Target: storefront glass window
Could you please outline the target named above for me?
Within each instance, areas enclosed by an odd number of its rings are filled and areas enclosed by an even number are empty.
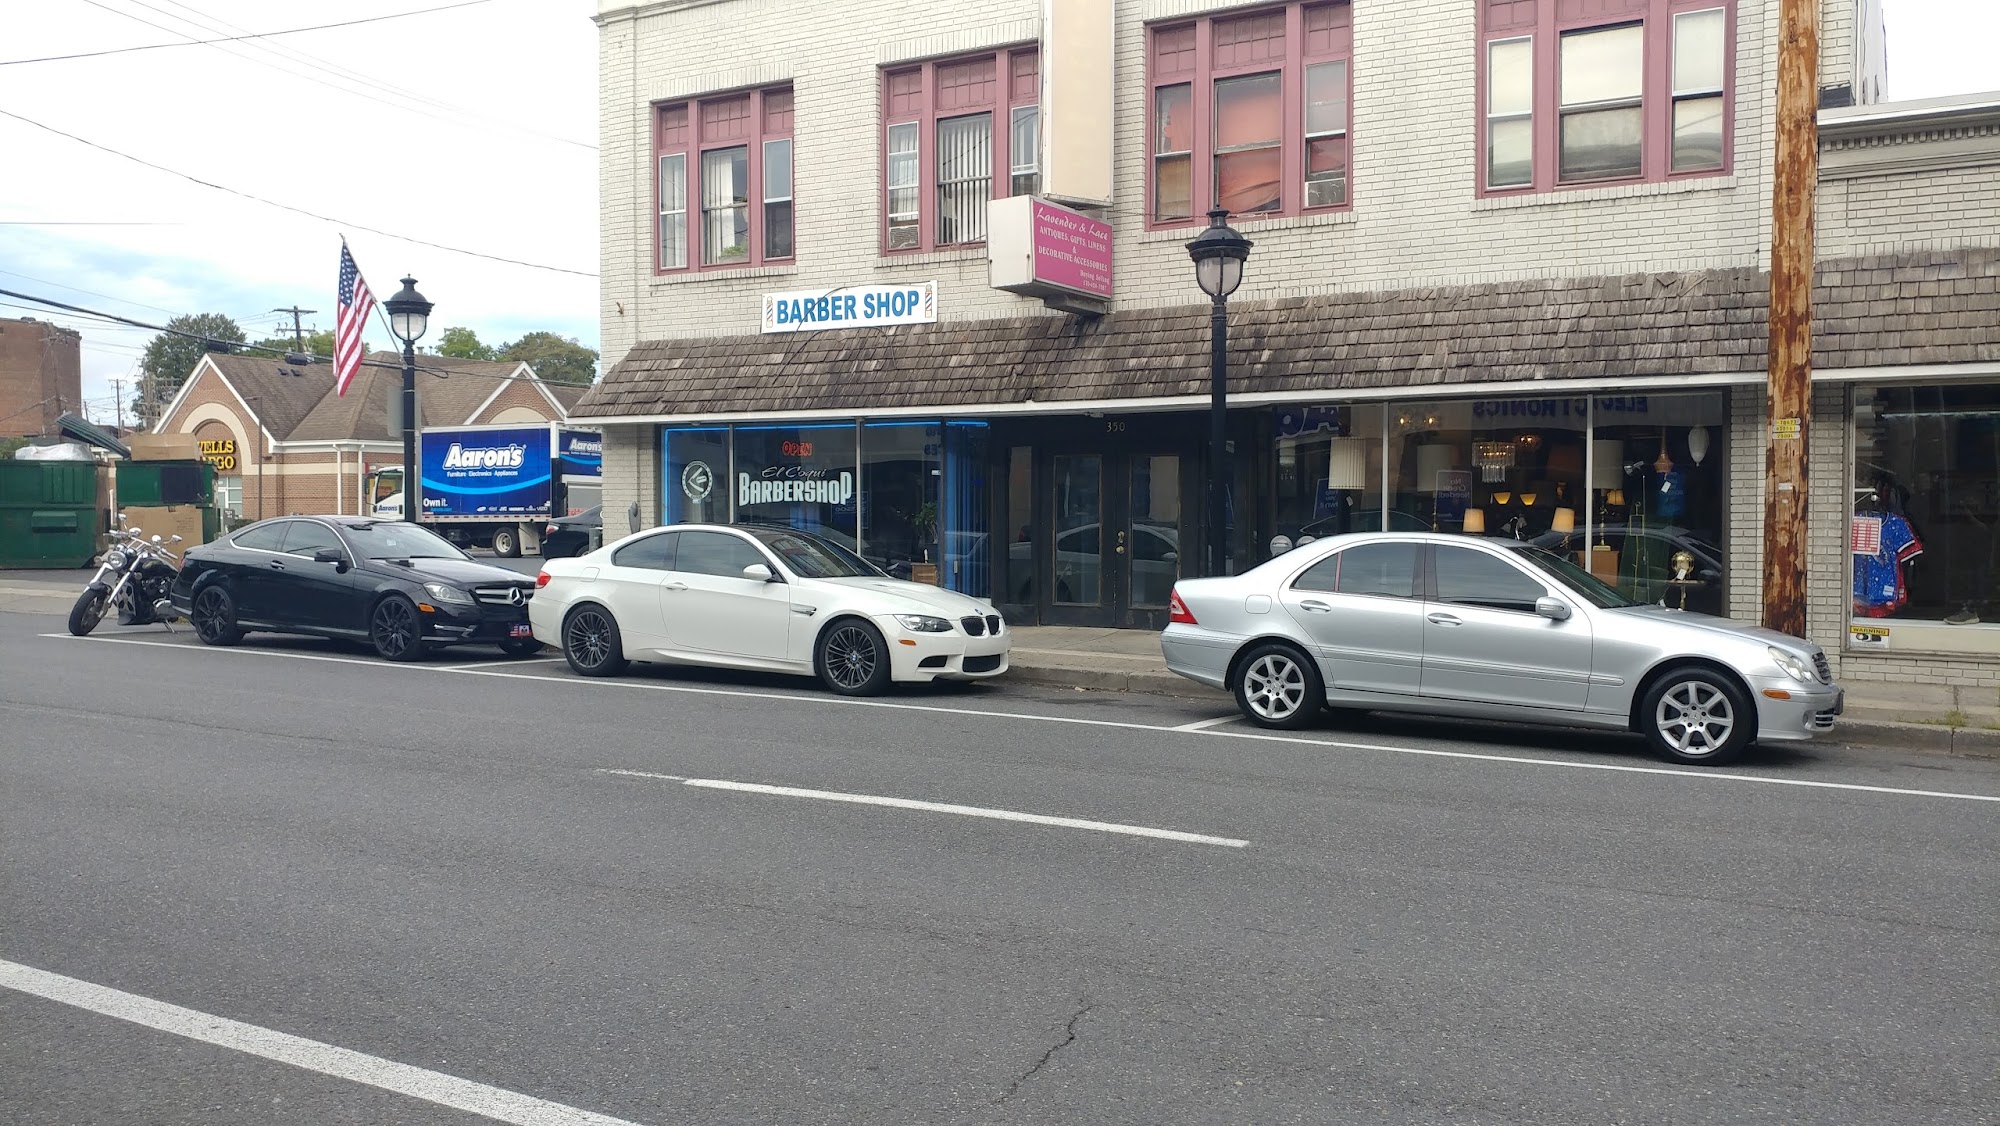
[[[736,520],[774,522],[822,535],[859,554],[858,527],[858,495],[861,483],[857,475],[856,427],[851,424],[822,426],[738,427],[734,430],[734,472],[729,484]]]
[[[944,426],[945,450],[939,505],[942,539],[940,582],[948,588],[977,597],[1000,600],[1000,592],[993,589],[992,572],[993,548],[990,523],[992,499],[988,463],[990,428],[986,423],[948,423]]]
[[[897,578],[930,580],[938,560],[939,499],[942,453],[942,426],[936,423],[895,423],[866,424],[862,433],[863,475],[861,555]]]
[[[1373,404],[1362,406],[1300,406],[1273,411],[1276,454],[1275,534],[1294,544],[1329,535],[1381,529],[1382,406]]]
[[[1053,458],[1055,585],[1053,602],[1065,605],[1095,606],[1101,601],[1104,524],[1102,468],[1103,459],[1096,455],[1058,455]]]
[[[662,439],[662,472],[663,522],[668,524],[726,522],[729,518],[729,432],[725,427],[667,429]],[[607,530],[606,540],[617,539],[618,535]]]
[[[1576,561],[1635,601],[1658,603],[1721,616],[1726,606],[1726,556],[1722,548],[1727,496],[1725,485],[1727,419],[1725,394],[1712,394],[1608,396],[1596,398],[1589,484],[1590,533],[1544,545],[1573,552]],[[1674,564],[1676,555],[1687,552],[1685,572]]]
[[[1995,554],[2000,548],[2000,386],[1947,384],[1924,386],[1862,386],[1855,388],[1853,502],[1849,532],[1852,557],[1852,648],[2000,652],[2000,605],[1996,605]]]
[[[1559,537],[1582,533],[1589,499],[1585,485],[1586,401],[1583,397],[1392,403],[1388,412],[1390,493],[1389,530],[1428,530],[1537,540],[1553,532]]]
[[[1022,606],[1034,605],[1037,597],[1035,559],[1038,527],[1034,512],[1034,447],[1016,446],[1009,449],[1007,489],[1007,523],[1004,529],[1008,538],[1005,560],[1004,588],[996,592],[996,600]]]

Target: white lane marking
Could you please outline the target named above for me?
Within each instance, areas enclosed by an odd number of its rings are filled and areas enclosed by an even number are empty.
[[[882,796],[710,779],[680,779],[684,786],[757,794],[887,807],[1016,822],[1235,848],[1246,848],[1249,841],[1173,830],[998,809]],[[598,773],[673,779],[671,775],[652,775],[642,772],[599,768]]]
[[[565,658],[557,657],[514,658],[447,666],[434,666],[434,671],[454,672],[488,668],[532,665],[562,661]]]
[[[1235,715],[1224,716],[1173,726],[1170,730],[1177,732],[1199,732],[1233,722],[1241,717]]]
[[[2000,803],[2000,796],[1770,777],[1710,770],[1704,771],[1523,757],[1488,753],[1438,750],[1250,732],[1204,729],[1185,733],[1227,738],[1252,739],[1329,748],[1682,778],[1712,782],[1737,782],[1906,796]],[[816,694],[789,694],[617,680],[540,676],[483,669],[463,670],[464,675],[713,696],[852,706],[1155,732],[1177,732],[1176,726],[982,709],[968,709]],[[460,671],[447,667],[416,665],[389,666],[380,660],[330,657],[271,650],[209,647],[156,641],[49,633],[36,636],[60,640],[136,645],[225,654],[234,653],[347,663],[373,668],[415,669],[442,672]]]
[[[598,768],[596,772],[604,774],[630,777],[685,782],[689,780],[685,777],[666,774],[632,770],[607,768]]]
[[[0,959],[0,986],[127,1022],[498,1120],[523,1126],[635,1126],[623,1120],[203,1012]]]

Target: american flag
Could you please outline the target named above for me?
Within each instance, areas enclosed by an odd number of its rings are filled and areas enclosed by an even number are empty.
[[[337,396],[343,396],[353,377],[357,373],[363,357],[363,332],[374,304],[374,300],[343,239],[341,249],[335,342],[336,382]]]

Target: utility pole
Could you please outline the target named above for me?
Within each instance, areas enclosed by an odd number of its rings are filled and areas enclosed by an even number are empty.
[[[289,309],[283,308],[275,309],[271,312],[280,313],[290,313],[294,321],[295,348],[299,353],[304,353],[302,330],[300,318],[303,314],[315,314],[318,310],[302,310],[295,305]]]
[[[114,386],[114,400],[116,411],[116,426],[121,432],[124,428],[124,405],[122,393],[123,378],[114,377],[109,380]]]
[[[1817,97],[1819,0],[1780,0],[1775,133],[1776,142],[1771,237],[1770,297],[1762,621],[1765,627],[1803,638],[1807,628],[1806,599],[1808,451],[1812,393],[1810,358],[1814,261],[1814,210],[1818,170]]]

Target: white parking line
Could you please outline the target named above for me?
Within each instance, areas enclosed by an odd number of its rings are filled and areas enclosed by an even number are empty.
[[[512,658],[466,664],[438,666],[431,666],[436,671],[454,672],[497,667],[515,667],[548,663],[561,662],[565,658],[559,657]]]
[[[1246,848],[1249,841],[1180,831],[991,808],[932,802],[901,798],[710,779],[680,778],[619,769],[599,768],[598,773],[677,780],[686,786],[766,795],[879,806],[1093,831],[1234,848]]]
[[[127,1022],[501,1121],[529,1126],[635,1126],[623,1120],[203,1012],[0,959],[0,986]]]
[[[79,639],[63,632],[37,635],[52,639],[156,647],[221,654],[237,654],[347,663],[370,668],[457,673],[461,675],[708,696],[883,709],[1237,739],[1250,739],[1335,749],[1668,777],[1715,783],[1742,783],[1994,803],[2000,803],[2000,796],[1751,775],[1731,771],[1647,767],[1475,752],[1442,750],[1233,730],[1128,722],[1087,717],[951,707],[813,693],[781,693],[623,680],[531,675],[488,669],[417,665],[388,665],[377,659],[331,657],[270,650],[208,647],[159,641],[91,636]]]
[[[1235,715],[1226,715],[1175,726],[1170,729],[1177,732],[1200,732],[1235,721],[1242,717]]]

